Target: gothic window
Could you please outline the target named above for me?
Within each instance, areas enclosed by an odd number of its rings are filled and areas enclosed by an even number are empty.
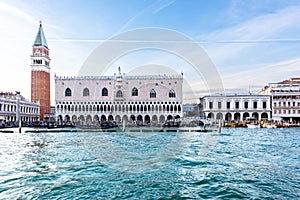
[[[150,98],[156,98],[156,92],[153,88],[150,92]]]
[[[83,91],[83,96],[89,96],[89,89],[87,88],[86,87]]]
[[[174,90],[170,90],[169,93],[169,98],[175,98],[176,97],[175,92]]]
[[[72,96],[72,92],[70,88],[67,88],[65,91],[65,96]]]
[[[108,89],[107,88],[103,88],[102,91],[102,96],[108,96]]]
[[[138,96],[138,89],[134,87],[132,90],[132,96]]]
[[[118,98],[122,98],[123,96],[122,91],[120,89],[118,92],[117,90],[116,97]]]

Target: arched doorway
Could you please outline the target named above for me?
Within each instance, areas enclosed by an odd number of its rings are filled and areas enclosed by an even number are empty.
[[[160,124],[164,124],[165,122],[165,116],[161,115],[159,118],[159,122]]]
[[[63,118],[61,114],[60,116],[59,114],[58,119],[59,124],[61,124],[63,120],[62,121]]]
[[[86,125],[92,125],[92,119],[91,115],[88,115],[86,118]]]
[[[241,113],[235,113],[234,116],[234,120],[239,121],[240,121],[240,117],[241,119],[240,114]]]
[[[243,120],[247,120],[245,119],[250,117],[250,114],[247,112],[246,111],[243,115]]]
[[[261,119],[267,120],[268,118],[268,114],[265,112],[261,114]]]
[[[131,115],[130,118],[131,121],[134,122],[136,120],[134,115]]]
[[[223,114],[221,113],[217,113],[216,118],[218,120],[222,120],[223,118]]]
[[[137,121],[143,121],[143,117],[140,115],[137,116]]]
[[[97,115],[95,115],[93,119],[94,126],[95,125],[99,125],[99,116]]]
[[[70,116],[68,115],[65,116],[65,121],[68,122],[70,122]]]
[[[121,118],[118,114],[115,118],[116,122],[120,124],[121,122]]]
[[[150,116],[148,115],[145,116],[145,121],[143,122],[147,123],[150,123]]]
[[[106,117],[107,116],[103,115],[101,117],[101,122],[102,122],[106,121]]]
[[[122,123],[123,122],[127,123],[128,122],[128,118],[127,115],[123,115],[122,119]]]
[[[77,116],[75,115],[73,115],[72,118],[72,123],[75,124],[76,124],[77,120]]]
[[[109,115],[108,117],[108,121],[113,121],[114,119],[112,115]]]
[[[172,120],[173,118],[173,116],[172,115],[168,115],[167,118],[167,120]]]
[[[254,117],[257,121],[259,118],[259,114],[256,112],[255,111],[252,115],[252,117]]]
[[[231,113],[226,113],[225,117],[225,121],[230,122],[232,118],[232,117]]]
[[[78,121],[79,121],[82,126],[85,120],[84,116],[82,115],[80,115],[78,119]]]
[[[214,114],[213,113],[209,113],[208,116],[209,117],[207,118],[214,119]]]
[[[136,120],[137,125],[142,125],[143,123],[143,117],[140,115],[137,116],[137,122]]]
[[[158,122],[158,117],[155,115],[153,115],[152,118],[152,122],[153,124],[157,124]]]

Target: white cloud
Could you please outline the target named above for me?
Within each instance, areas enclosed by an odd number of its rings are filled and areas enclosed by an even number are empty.
[[[300,66],[300,58],[288,60],[276,63],[262,64],[243,66],[243,68],[247,68],[249,70],[239,71],[231,74],[227,74],[222,76],[224,85],[224,87],[229,89],[242,88],[254,87],[258,87],[262,88],[265,84],[266,85],[270,82],[278,82],[282,80],[291,78],[292,77],[300,77],[300,68],[297,66]]]
[[[1,69],[0,77],[1,91],[7,91],[12,92],[18,89],[25,98],[30,99],[30,61],[31,45],[33,44],[36,33],[38,28],[37,23],[38,21],[25,12],[21,10],[16,7],[0,2],[0,33],[1,43],[0,47],[1,63],[0,69]],[[33,29],[33,24],[36,24],[36,29]]]
[[[10,15],[8,16],[13,17],[20,19],[21,19],[32,24],[35,24],[37,22],[35,18],[34,18],[30,15],[25,12],[24,12],[16,7],[12,6],[8,4],[6,4],[2,2],[0,2],[0,9],[3,13],[1,14],[4,16]],[[5,19],[9,18],[7,17],[3,18]]]
[[[212,43],[204,44],[205,48],[206,46],[207,51],[214,61],[218,63],[223,63],[230,59],[239,59],[241,52],[246,50],[255,46],[257,42],[268,42],[275,41],[276,39],[272,39],[283,31],[288,29],[292,29],[300,26],[299,20],[300,16],[300,6],[295,6],[282,9],[274,13],[267,14],[256,17],[250,20],[236,26],[225,29],[219,30],[210,34],[199,36],[200,40],[206,40]],[[288,40],[291,38],[285,38],[282,40]],[[281,39],[277,39],[278,43]]]
[[[251,86],[257,86],[261,85],[261,87],[271,81],[279,81],[290,77],[294,75],[300,75],[299,64],[300,58],[295,58],[292,47],[285,46],[284,50],[282,44],[289,42],[293,42],[294,48],[299,43],[299,38],[290,38],[285,35],[280,34],[287,31],[291,33],[300,29],[300,6],[294,6],[281,9],[276,12],[258,16],[233,27],[219,30],[207,35],[203,35],[199,37],[201,41],[206,41],[202,44],[219,70],[224,84],[224,88],[233,89],[245,88],[247,90]],[[276,54],[283,52],[286,56],[284,61],[271,62]]]

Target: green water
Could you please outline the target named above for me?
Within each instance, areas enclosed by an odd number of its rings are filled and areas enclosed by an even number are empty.
[[[176,133],[172,132],[162,133],[99,133],[95,132],[69,133],[26,133],[20,134],[0,133],[0,199],[300,199],[300,128],[280,129],[240,129],[223,129],[221,134],[215,133]]]

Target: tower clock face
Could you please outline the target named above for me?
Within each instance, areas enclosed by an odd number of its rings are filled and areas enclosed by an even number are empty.
[[[38,49],[36,49],[35,53],[40,53],[40,50]]]

